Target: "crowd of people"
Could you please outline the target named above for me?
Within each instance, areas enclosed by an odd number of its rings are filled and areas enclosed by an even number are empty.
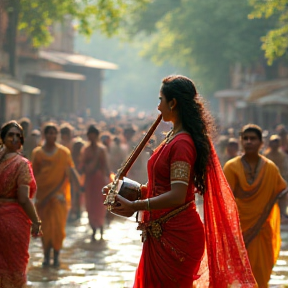
[[[111,210],[132,212],[144,211],[138,225],[144,240],[142,254],[135,278],[134,288],[147,287],[206,287],[208,282],[214,287],[232,287],[237,284],[241,287],[268,287],[271,272],[280,251],[280,225],[286,221],[288,204],[286,190],[288,174],[288,133],[283,125],[278,125],[274,131],[267,131],[254,124],[243,126],[240,133],[231,127],[219,135],[215,134],[213,120],[191,80],[183,76],[171,76],[164,79],[161,86],[158,109],[164,118],[127,175],[141,184],[141,199],[130,201],[120,196],[116,197],[117,206]],[[105,224],[112,220],[103,203],[105,198],[102,194],[102,188],[112,181],[117,171],[154,121],[154,117],[102,117],[104,118],[97,122],[92,119],[73,118],[65,121],[52,119],[39,125],[38,129],[33,129],[30,119],[24,118],[5,123],[1,129],[0,168],[1,177],[0,194],[0,283],[5,287],[21,287],[25,284],[30,234],[35,237],[41,237],[43,246],[43,268],[52,265],[56,268],[60,266],[59,256],[65,236],[66,223],[79,220],[83,210],[87,210],[91,234],[91,242],[95,242],[98,228],[102,242]],[[196,208],[195,193],[203,196],[205,220],[203,224]],[[53,249],[53,263],[49,262]]]

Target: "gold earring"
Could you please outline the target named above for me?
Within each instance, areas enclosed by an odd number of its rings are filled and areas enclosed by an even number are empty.
[[[172,111],[172,105],[170,108],[170,111]]]

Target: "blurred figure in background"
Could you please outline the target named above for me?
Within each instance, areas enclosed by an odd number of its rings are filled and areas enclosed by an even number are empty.
[[[19,155],[18,151],[24,143],[23,128],[15,121],[10,121],[2,126],[1,131],[1,139],[4,145],[3,149],[0,149],[0,247],[0,288],[17,287],[21,288],[25,286],[27,268],[29,257],[28,251],[30,239],[30,234],[37,236],[41,236],[41,222],[30,199],[35,195],[36,189],[36,183],[33,174],[32,168],[28,160]]]
[[[80,197],[82,192],[82,188],[78,185],[71,185],[71,208],[69,216],[69,221],[74,221],[80,219],[81,213],[81,201]],[[72,149],[72,153],[71,151],[73,161],[75,166],[75,168],[80,175],[81,163],[81,151],[83,147],[85,144],[82,138],[78,137],[73,140]],[[81,176],[81,182],[80,184],[81,186],[85,183],[82,179],[84,176],[84,174],[82,178]]]
[[[145,151],[142,151],[138,157],[129,171],[127,177],[132,179],[140,183],[144,183],[148,180],[146,167],[148,158],[150,158],[145,156]],[[128,157],[135,147],[136,147],[143,137],[143,132],[140,134],[136,135],[136,133],[139,129],[140,128],[133,124],[129,124],[124,129],[124,133],[123,133],[125,141],[124,146],[126,150]]]
[[[121,144],[121,140],[119,136],[115,136],[112,143],[110,151],[110,167],[112,172],[115,173],[116,173],[119,168],[120,168],[122,163],[126,160],[127,156],[127,154],[122,145]]]
[[[107,152],[110,153],[110,149],[112,141],[112,137],[110,133],[107,131],[102,133],[101,132],[100,139],[100,140],[105,147],[107,148]]]
[[[32,139],[31,144],[32,142],[32,149],[33,147],[32,151],[35,149],[33,148],[37,148],[36,147],[41,145],[41,132],[37,129],[33,129],[31,133]],[[32,155],[32,152],[31,153]]]
[[[262,131],[260,127],[252,124],[248,124],[242,128],[241,135],[241,143],[244,150],[244,155],[235,158],[227,162],[223,169],[228,182],[234,194],[239,212],[241,227],[245,244],[254,276],[260,288],[268,287],[271,272],[279,254],[281,241],[280,234],[280,212],[277,203],[279,193],[283,191],[287,185],[285,181],[281,176],[278,169],[274,163],[265,157],[259,154],[260,149],[262,145]]]
[[[230,139],[235,137],[235,133],[234,128],[231,127],[227,129],[228,137]]]
[[[36,206],[39,215],[43,223],[42,226],[44,235],[42,239],[44,254],[43,268],[50,265],[50,252],[52,248],[54,251],[54,258],[53,267],[60,267],[59,255],[65,235],[65,227],[71,200],[70,191],[70,186],[71,168],[74,168],[74,164],[69,149],[56,143],[58,132],[58,127],[52,123],[48,123],[44,128],[44,132],[45,142],[43,146],[34,149],[32,155],[32,162],[35,178],[37,183]]]
[[[280,137],[280,142],[282,143],[280,143],[282,151],[286,153],[287,155],[288,153],[288,144],[287,131],[284,125],[282,124],[281,124],[276,127],[276,132]]]
[[[231,138],[228,140],[227,149],[227,154],[228,158],[227,161],[232,159],[238,156],[239,152],[239,147],[238,140],[235,138]]]
[[[222,168],[226,162],[227,157],[226,152],[228,141],[228,137],[225,135],[220,135],[217,142],[216,148],[217,154],[219,158]]]
[[[281,140],[279,136],[277,135],[271,135],[270,139],[269,140],[269,148],[265,155],[266,157],[274,162],[279,169],[282,176],[287,182],[288,178],[288,155],[282,151],[281,146]]]
[[[102,194],[102,189],[109,180],[110,172],[108,165],[107,153],[107,149],[104,145],[100,143],[99,138],[99,131],[94,125],[90,125],[87,131],[87,137],[89,142],[86,146],[82,148],[81,155],[81,171],[85,176],[85,194],[86,208],[88,215],[89,223],[92,229],[91,241],[95,241],[97,239],[95,237],[97,229],[100,229],[100,233],[101,241],[103,238],[103,227],[105,220],[106,212],[106,208],[103,204],[105,198]]]
[[[279,169],[282,177],[283,177],[286,182],[288,181],[288,155],[281,150],[280,141],[280,137],[277,135],[273,135],[270,137],[269,144],[269,148],[265,156],[269,159],[274,162]],[[287,215],[288,213],[287,209],[288,201],[288,195],[287,195],[279,199],[279,203],[280,209],[282,214]]]
[[[268,130],[264,130],[262,134],[262,138],[263,144],[260,150],[260,154],[264,155],[264,156],[268,153],[269,147],[269,132]]]
[[[226,148],[225,154],[222,157],[223,162],[225,162],[225,163],[230,160],[238,156],[239,154],[239,147],[238,140],[235,138],[230,138],[228,141]]]
[[[31,160],[31,156],[32,152],[35,147],[33,144],[33,138],[31,134],[32,126],[30,119],[24,117],[19,120],[19,124],[23,127],[23,131],[25,139],[25,142],[22,148],[22,155],[26,158],[30,160]]]
[[[72,150],[73,141],[72,143],[73,136],[73,132],[74,128],[68,123],[65,123],[60,126],[60,135],[61,137],[60,144],[64,146],[69,149],[70,153]]]
[[[100,140],[102,144],[106,147],[106,152],[108,167],[111,167],[111,151],[112,135],[107,131],[100,133]]]

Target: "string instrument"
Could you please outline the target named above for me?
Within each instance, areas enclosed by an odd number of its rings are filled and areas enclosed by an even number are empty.
[[[161,113],[156,120],[152,125],[144,136],[140,143],[135,147],[125,162],[121,166],[118,170],[112,183],[109,187],[108,193],[103,188],[103,194],[107,196],[103,204],[107,206],[108,211],[111,211],[112,206],[115,205],[115,196],[118,194],[127,199],[131,201],[136,201],[134,200],[140,199],[141,195],[140,186],[141,186],[138,182],[130,180],[126,176],[128,172],[139,155],[144,148],[146,144],[149,140],[159,124],[162,118]]]

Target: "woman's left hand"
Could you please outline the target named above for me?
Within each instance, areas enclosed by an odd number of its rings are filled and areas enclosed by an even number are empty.
[[[114,213],[122,216],[129,217],[131,216],[136,212],[133,207],[133,202],[130,201],[123,197],[119,195],[116,195],[115,200],[115,206],[113,206],[111,211]]]
[[[31,232],[32,237],[34,237],[34,238],[43,236],[43,233],[41,227],[41,221],[40,221],[36,223],[32,223]]]

